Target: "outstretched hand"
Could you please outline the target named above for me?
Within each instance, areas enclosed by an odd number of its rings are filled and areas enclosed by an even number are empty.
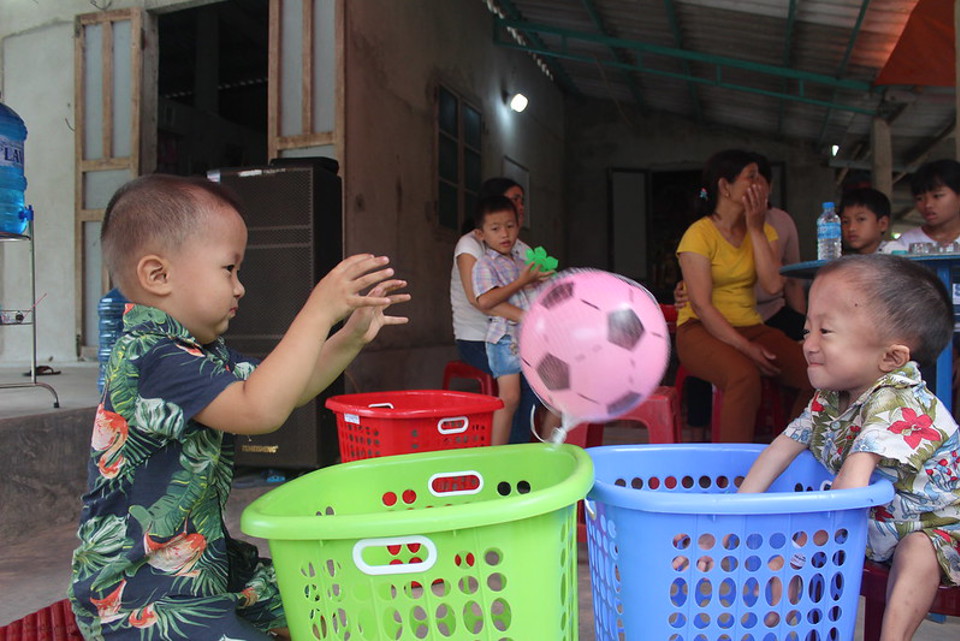
[[[409,301],[411,297],[409,293],[393,294],[389,293],[407,285],[407,281],[396,279],[379,283],[365,296],[373,300],[387,300],[387,304],[380,304],[366,305],[359,307],[352,313],[344,326],[344,331],[357,338],[364,344],[371,342],[377,335],[383,326],[390,325],[406,324],[409,320],[406,316],[388,316],[384,312],[391,304]]]
[[[384,308],[397,301],[386,295],[387,290],[374,286],[393,276],[395,270],[385,266],[390,262],[386,256],[375,256],[371,254],[358,254],[344,259],[325,276],[314,288],[307,303],[307,307],[327,316],[331,325],[343,319],[359,308],[368,307],[377,307]],[[374,287],[365,295],[360,292]]]

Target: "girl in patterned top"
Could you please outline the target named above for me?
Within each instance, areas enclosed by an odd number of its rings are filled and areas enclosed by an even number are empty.
[[[890,504],[872,509],[868,528],[867,557],[891,564],[881,639],[910,639],[929,609],[939,584],[960,585],[960,445],[957,425],[941,401],[930,392],[920,375],[919,366],[933,363],[941,350],[949,343],[953,328],[953,306],[944,286],[931,271],[907,259],[887,254],[845,256],[822,267],[811,287],[803,348],[811,383],[818,390],[804,412],[761,453],[740,487],[741,492],[764,492],[797,455],[806,448],[835,475],[833,489],[867,486],[873,473],[892,481],[896,492]]]
[[[231,539],[221,516],[232,484],[234,434],[263,434],[279,429],[294,408],[307,403],[332,382],[384,325],[407,322],[405,318],[386,316],[383,309],[410,296],[390,293],[406,284],[394,278],[386,257],[359,255],[345,259],[317,284],[278,345],[260,364],[229,349],[222,338],[245,290],[238,278],[248,234],[236,201],[223,188],[205,180],[153,174],[136,179],[119,190],[108,205],[101,233],[104,258],[112,278],[131,303],[124,314],[124,329],[106,366],[103,396],[96,414],[78,537],[81,541],[73,556],[70,598],[84,638],[114,640],[266,641],[270,633],[288,638],[274,570],[269,559],[259,559],[255,546]],[[341,330],[329,335],[336,322],[348,318]]]

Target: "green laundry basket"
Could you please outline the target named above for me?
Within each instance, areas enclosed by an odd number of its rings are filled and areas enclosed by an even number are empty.
[[[416,640],[527,641],[535,639],[574,641],[578,635],[577,575],[575,505],[593,485],[593,464],[583,449],[567,445],[527,444],[420,453],[362,460],[318,470],[268,492],[244,509],[240,527],[247,534],[268,539],[293,640],[353,641]]]

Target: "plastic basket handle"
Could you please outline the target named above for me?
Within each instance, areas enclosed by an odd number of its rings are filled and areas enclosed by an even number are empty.
[[[467,430],[469,426],[469,420],[467,416],[459,416],[455,417],[442,418],[438,421],[437,426],[438,432],[441,434],[452,434],[461,433]],[[449,428],[445,427],[448,424],[455,424],[461,422],[462,420],[462,426]]]
[[[367,408],[383,408],[394,409],[394,405],[389,402],[385,402],[381,403],[377,403],[369,404]]]
[[[435,496],[439,497],[463,495],[476,494],[483,490],[484,484],[483,476],[477,470],[465,470],[461,471],[457,471],[438,473],[431,476],[428,481],[428,490]],[[437,487],[444,488],[445,484],[441,482],[446,480],[455,483],[454,488],[448,489],[436,489]],[[469,479],[475,482],[476,487],[463,487],[463,480]]]
[[[594,501],[584,497],[584,510],[591,520],[595,520],[597,515]]]
[[[435,545],[429,538],[417,535],[396,537],[365,539],[360,540],[354,545],[352,553],[354,564],[365,574],[375,576],[397,574],[407,574],[427,571],[432,568],[437,559],[437,550]],[[418,543],[427,552],[423,561],[407,563],[380,565],[369,565],[362,557],[364,549],[371,547],[402,546]]]

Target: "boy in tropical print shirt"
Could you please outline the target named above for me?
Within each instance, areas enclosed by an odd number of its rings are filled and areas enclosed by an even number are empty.
[[[764,492],[797,455],[806,448],[835,475],[833,489],[866,486],[874,473],[892,481],[896,494],[889,504],[872,508],[868,526],[867,557],[891,564],[886,610],[881,624],[883,639],[910,639],[933,603],[938,584],[960,585],[960,444],[957,425],[941,401],[927,389],[917,365],[933,364],[953,333],[953,306],[945,288],[932,271],[901,257],[877,254],[845,256],[821,267],[811,288],[803,347],[811,383],[818,390],[805,411],[761,453],[740,487],[741,492]]]
[[[124,330],[106,367],[103,397],[96,416],[78,537],[81,541],[73,556],[70,596],[77,621],[86,640],[261,640],[288,635],[271,562],[258,558],[255,546],[230,539],[222,518],[233,476],[234,434],[263,434],[279,428],[294,408],[311,400],[335,379],[383,325],[405,323],[407,318],[384,315],[387,306],[410,298],[393,292],[407,283],[394,279],[386,257],[359,255],[345,259],[318,283],[277,347],[259,364],[227,348],[222,338],[245,290],[238,278],[248,235],[237,203],[227,191],[213,182],[155,174],[134,180],[118,190],[107,207],[101,235],[104,258],[112,278],[131,303],[124,314]],[[343,328],[328,338],[333,325],[347,317]]]

